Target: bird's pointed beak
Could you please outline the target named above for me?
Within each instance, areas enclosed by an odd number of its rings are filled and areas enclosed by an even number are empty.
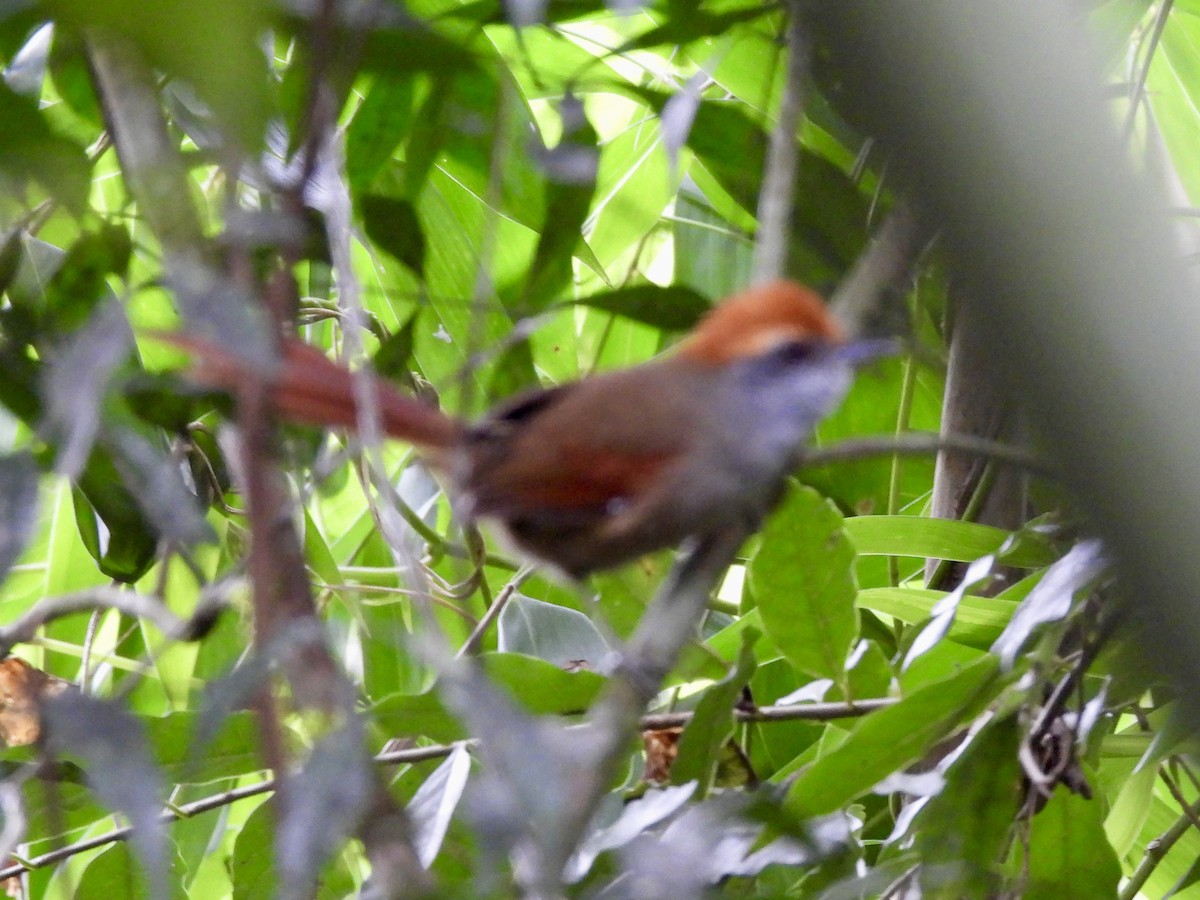
[[[884,357],[898,355],[902,350],[902,345],[898,340],[890,338],[862,338],[848,341],[830,348],[829,355],[833,358],[857,367],[861,367]]]

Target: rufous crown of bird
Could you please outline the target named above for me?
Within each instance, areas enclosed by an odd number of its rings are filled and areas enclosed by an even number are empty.
[[[717,304],[671,351],[642,364],[555,386],[534,388],[501,403],[473,423],[445,413],[374,375],[372,383],[383,433],[413,445],[448,487],[456,513],[498,527],[521,552],[576,579],[735,525],[755,529],[779,498],[816,425],[840,405],[860,365],[890,350],[890,342],[844,339],[844,331],[819,295],[800,284],[782,280],[751,287]],[[312,346],[290,336],[282,341],[281,362],[268,377],[268,394],[282,420],[321,427],[355,429],[360,421],[353,373]],[[189,351],[194,361],[189,377],[207,387],[232,391],[252,375],[252,366],[213,342],[177,334],[159,336]]]

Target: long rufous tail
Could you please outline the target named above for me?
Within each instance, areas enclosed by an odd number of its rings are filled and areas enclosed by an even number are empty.
[[[252,365],[212,342],[178,334],[159,334],[159,338],[188,351],[195,358],[190,376],[199,383],[231,392],[255,375],[268,379],[272,400],[281,418],[296,423],[356,430],[359,421],[353,372],[330,359],[321,351],[296,339],[283,339],[281,366],[274,373],[256,373]],[[416,398],[402,392],[382,378],[372,376],[382,429],[387,436],[433,450],[450,449],[461,437],[463,427],[460,422]]]

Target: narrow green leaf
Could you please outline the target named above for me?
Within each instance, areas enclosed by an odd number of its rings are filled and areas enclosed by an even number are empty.
[[[748,582],[759,607],[765,631],[797,670],[842,682],[846,657],[857,636],[858,618],[854,608],[855,586],[852,571],[854,551],[842,528],[843,520],[835,508],[811,488],[795,486],[779,509],[772,515],[762,533],[760,546],[747,565]]]
[[[592,295],[576,300],[575,304],[618,314],[630,319],[669,331],[680,331],[690,329],[711,307],[709,301],[696,291],[681,286],[663,287],[652,284],[642,284]]]
[[[415,209],[409,201],[397,198],[366,194],[359,203],[367,235],[377,245],[419,275],[423,274],[426,248],[424,235]]]
[[[742,644],[735,667],[725,678],[706,689],[696,705],[692,718],[684,729],[678,744],[676,758],[671,767],[671,782],[678,785],[698,780],[700,786],[699,796],[703,798],[710,786],[722,751],[732,734],[735,726],[733,711],[745,686],[756,670],[753,647],[759,635],[755,629],[748,629],[742,633]]]
[[[541,310],[570,283],[572,275],[572,258],[581,239],[584,222],[590,210],[596,182],[598,160],[597,135],[587,119],[580,101],[569,93],[560,104],[564,135],[562,141],[545,155],[543,162],[547,172],[546,211],[534,256],[522,296],[519,314],[524,315]]]
[[[807,817],[831,813],[865,792],[891,774],[915,762],[966,718],[976,713],[994,694],[997,669],[995,659],[985,658],[950,677],[922,688],[893,706],[878,710],[863,718],[839,747],[803,770],[788,792],[786,806],[797,815]]]
[[[369,189],[376,176],[408,134],[413,121],[414,83],[412,78],[398,77],[394,73],[387,76],[382,74],[375,79],[346,130],[346,169],[352,192],[357,195]]]
[[[997,553],[1014,534],[995,527],[963,521],[917,516],[860,516],[846,519],[845,529],[859,554],[917,557],[969,562],[991,553]],[[1046,541],[1033,534],[1020,534],[1001,559],[1010,566],[1035,568],[1053,563],[1058,555]]]
[[[948,633],[949,639],[985,650],[999,637],[1020,604],[1014,601],[965,595],[958,604],[956,615]],[[864,589],[857,594],[856,604],[860,607],[877,611],[909,624],[917,624],[928,619],[934,606],[946,596],[946,592],[916,588],[889,587]]]
[[[1151,765],[1134,768],[1113,799],[1104,823],[1105,835],[1108,842],[1118,856],[1123,857],[1132,850],[1149,814],[1154,797],[1154,786],[1158,777],[1158,766]],[[1104,746],[1105,755],[1111,755],[1110,744],[1106,739]],[[1148,734],[1138,734],[1134,737],[1148,741]]]

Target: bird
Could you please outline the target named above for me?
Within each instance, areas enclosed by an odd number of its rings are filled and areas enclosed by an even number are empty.
[[[448,484],[457,514],[495,525],[519,551],[575,580],[734,525],[755,530],[780,497],[815,426],[841,403],[860,365],[890,351],[890,341],[845,339],[844,331],[816,292],[794,281],[780,280],[750,287],[713,307],[673,349],[647,362],[555,386],[534,388],[502,402],[473,423],[451,416],[374,375],[372,384],[383,434],[411,443]],[[268,393],[280,418],[299,424],[355,429],[360,419],[353,373],[318,349],[291,336],[283,340],[280,364],[266,376]],[[175,342],[194,354],[192,377],[208,386],[232,391],[247,375],[248,365],[215,345],[181,336]]]

